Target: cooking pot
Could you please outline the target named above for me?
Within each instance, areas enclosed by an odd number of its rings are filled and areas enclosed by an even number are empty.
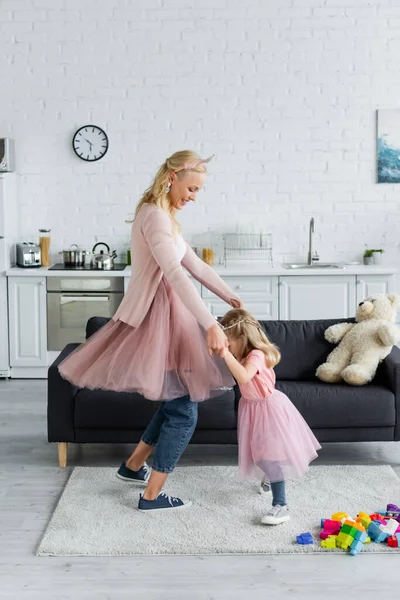
[[[117,256],[115,249],[110,254],[110,248],[107,244],[99,242],[93,247],[92,252],[94,255],[91,261],[91,266],[93,269],[106,270],[111,270],[114,265],[114,260]],[[95,251],[98,246],[105,246],[107,250],[106,254],[103,249],[99,253],[95,254]]]
[[[58,253],[63,255],[63,261],[65,266],[73,267],[77,267],[84,266],[85,262],[85,256],[89,253],[85,250],[81,250],[77,244],[72,244],[69,250],[63,250]]]

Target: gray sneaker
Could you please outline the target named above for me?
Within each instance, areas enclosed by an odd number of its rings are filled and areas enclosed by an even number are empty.
[[[271,485],[264,477],[260,484],[259,493],[264,496],[268,496],[272,494]]]
[[[285,522],[290,519],[289,510],[286,506],[275,505],[268,511],[266,515],[261,518],[261,523],[268,525],[277,525]]]

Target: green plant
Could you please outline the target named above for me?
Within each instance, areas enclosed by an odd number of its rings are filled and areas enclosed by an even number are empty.
[[[375,249],[370,252],[375,253],[382,253],[380,254],[384,253],[384,250],[383,249]]]
[[[372,257],[372,253],[375,251],[371,249],[366,249],[364,252],[364,257]]]

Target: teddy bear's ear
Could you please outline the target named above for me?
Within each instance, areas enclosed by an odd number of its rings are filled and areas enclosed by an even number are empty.
[[[387,294],[388,299],[390,300],[394,308],[399,308],[400,306],[400,295],[396,294]]]

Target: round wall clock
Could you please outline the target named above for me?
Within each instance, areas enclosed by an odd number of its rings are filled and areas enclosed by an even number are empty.
[[[108,138],[104,130],[97,126],[93,125],[86,125],[77,130],[73,137],[72,145],[74,150],[78,157],[85,161],[92,162],[99,160],[106,154],[109,144]]]

